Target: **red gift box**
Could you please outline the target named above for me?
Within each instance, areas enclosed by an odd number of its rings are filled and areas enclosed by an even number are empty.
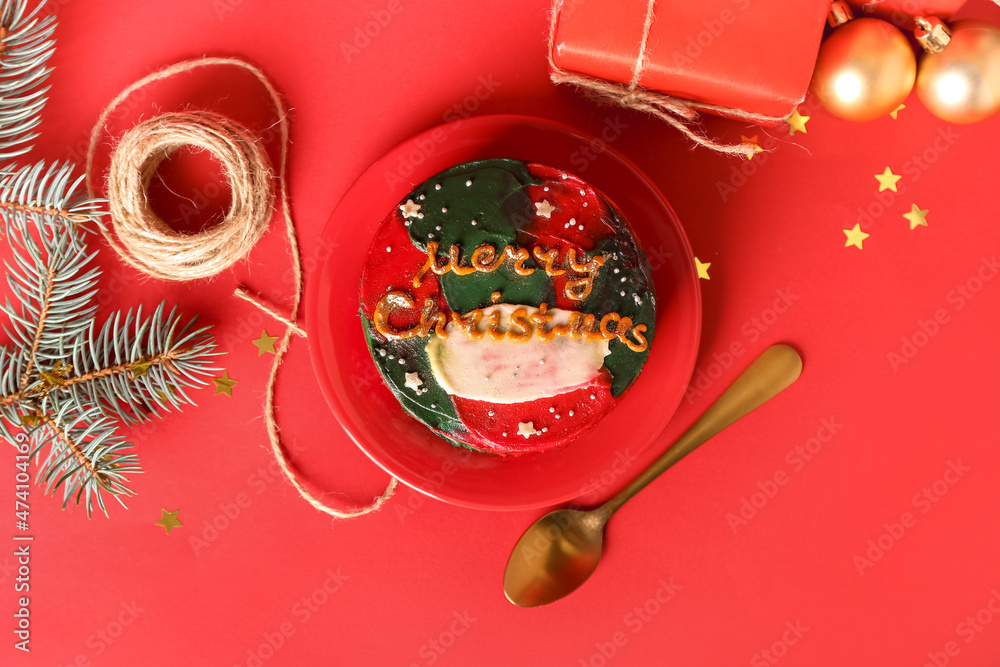
[[[693,2],[642,0],[554,0],[550,38],[550,64],[553,81],[578,84],[630,106],[683,121],[692,119],[694,109],[745,120],[772,126],[787,117],[806,95],[830,5],[830,0],[700,0]]]

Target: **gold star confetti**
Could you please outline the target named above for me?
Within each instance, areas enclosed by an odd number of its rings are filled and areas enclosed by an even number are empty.
[[[404,217],[405,218],[418,217],[421,208],[420,204],[415,203],[412,199],[408,199],[407,202],[399,207]]]
[[[22,425],[31,427],[32,426],[36,426],[41,420],[41,415],[37,412],[32,412],[20,416],[20,421]]]
[[[418,372],[411,372],[409,373],[405,373],[405,386],[414,390],[415,392],[420,393],[419,388],[423,383]]]
[[[156,393],[161,402],[166,403],[169,399],[168,394],[162,391],[157,391]],[[174,394],[176,393],[176,389],[174,385],[168,385],[167,387],[170,393]]]
[[[910,223],[910,229],[912,230],[919,226],[928,226],[926,219],[929,209],[920,209],[916,204],[912,204],[911,211],[903,215]]]
[[[537,202],[534,204],[536,208],[536,215],[540,217],[550,218],[552,213],[556,208],[546,199],[541,202]]]
[[[266,330],[262,330],[261,337],[252,341],[254,345],[256,345],[258,349],[258,356],[262,356],[266,352],[274,354],[275,352],[275,343],[278,339],[278,337],[269,335]]]
[[[843,230],[847,238],[845,245],[845,247],[855,246],[859,249],[863,249],[863,241],[871,235],[860,230],[860,224],[856,224],[852,229],[845,229]]]
[[[518,425],[518,435],[521,435],[525,437],[525,439],[529,439],[531,435],[537,434],[538,432],[534,427],[532,422],[520,422]]]
[[[39,372],[40,378],[47,384],[52,387],[63,385],[67,377],[74,367],[71,365],[64,365],[62,361],[58,361],[50,372],[43,371]]]
[[[884,172],[880,174],[875,174],[874,177],[879,181],[879,192],[881,192],[888,189],[898,193],[897,186],[897,182],[901,179],[901,175],[892,174],[890,167],[886,167]]]
[[[710,277],[708,273],[708,270],[712,263],[704,263],[700,261],[696,256],[695,260],[697,272],[700,279],[710,280]]]
[[[229,378],[228,371],[224,371],[223,375],[218,378],[213,378],[212,380],[215,385],[215,396],[223,393],[231,397],[232,395],[232,388],[239,382]]]
[[[906,104],[900,104],[900,105],[896,107],[893,111],[890,112],[890,115],[894,120],[897,119],[899,111],[900,111],[906,108]]]
[[[747,155],[747,160],[752,160],[754,154],[762,152],[763,148],[758,144],[758,135],[754,135],[753,137],[748,137],[741,135],[741,141],[743,145],[748,145],[753,147],[753,153]]]
[[[173,528],[184,526],[178,519],[179,509],[169,513],[166,509],[162,509],[162,516],[160,520],[156,522],[156,525],[160,525],[164,527],[167,534],[169,534]]]
[[[147,360],[145,361],[141,361],[136,363],[131,366],[131,373],[134,378],[142,376],[146,374],[154,362]]]
[[[797,131],[807,134],[806,123],[810,120],[811,116],[804,116],[800,115],[798,109],[795,109],[792,114],[787,120],[790,135],[794,136]]]

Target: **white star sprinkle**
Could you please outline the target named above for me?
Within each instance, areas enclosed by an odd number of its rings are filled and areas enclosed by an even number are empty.
[[[539,433],[534,427],[532,422],[520,422],[518,425],[518,435],[523,435],[527,440],[532,435]]]
[[[399,207],[404,217],[404,218],[417,217],[421,209],[421,205],[416,203],[412,199],[408,199],[407,202]]]
[[[546,199],[541,202],[537,202],[534,204],[536,208],[536,215],[540,217],[550,218],[552,213],[556,208]]]
[[[420,377],[418,372],[411,372],[405,374],[406,379],[405,382],[405,386],[419,393],[419,388],[423,383]]]

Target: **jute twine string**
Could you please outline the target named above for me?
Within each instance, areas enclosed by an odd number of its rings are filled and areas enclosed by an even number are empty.
[[[107,183],[111,216],[122,249],[107,235],[109,242],[127,262],[148,274],[164,280],[185,281],[213,276],[228,268],[246,255],[266,231],[274,204],[274,181],[267,153],[249,130],[220,115],[209,112],[169,113],[142,122],[124,134],[113,153]],[[179,233],[155,214],[147,197],[148,188],[162,162],[183,146],[209,151],[220,162],[231,186],[231,206],[222,222],[193,236]]]
[[[274,174],[267,154],[254,134],[236,122],[214,113],[202,111],[165,114],[140,123],[125,133],[113,151],[107,185],[111,222],[118,240],[102,225],[99,231],[123,261],[146,274],[166,280],[189,280],[217,275],[246,255],[265,232],[272,215],[275,196]],[[286,318],[257,300],[241,286],[234,293],[287,325],[277,345],[265,392],[264,413],[272,452],[287,478],[309,505],[335,518],[353,518],[379,510],[395,491],[398,482],[393,477],[385,491],[366,507],[346,511],[329,506],[302,485],[287,458],[274,412],[274,390],[279,370],[293,334],[306,335],[296,324],[302,296],[301,258],[287,191],[286,170],[289,136],[287,109],[277,90],[261,69],[239,58],[203,57],[174,64],[140,79],[121,91],[101,113],[91,133],[86,165],[86,181],[90,196],[95,196],[93,165],[99,139],[110,114],[135,91],[156,81],[205,66],[234,66],[250,72],[265,87],[278,114],[280,137],[277,189],[290,249],[295,289],[290,315]],[[197,234],[178,234],[151,210],[146,190],[158,167],[171,153],[185,146],[209,151],[222,165],[231,188],[231,204],[223,222]]]
[[[787,120],[788,116],[772,116],[704,103],[695,103],[663,93],[646,89],[638,85],[649,56],[649,33],[655,18],[655,0],[648,0],[639,51],[630,83],[626,85],[563,69],[555,63],[554,56],[556,48],[555,39],[559,9],[563,0],[553,0],[548,43],[548,59],[550,70],[550,79],[555,83],[566,83],[577,86],[596,98],[607,100],[625,107],[648,113],[668,123],[697,144],[722,153],[751,157],[758,150],[755,146],[744,144],[728,144],[717,142],[694,128],[698,118],[698,110],[715,111],[729,117],[757,124],[778,122]]]

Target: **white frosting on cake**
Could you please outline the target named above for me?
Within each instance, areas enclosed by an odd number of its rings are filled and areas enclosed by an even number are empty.
[[[504,404],[525,402],[559,395],[590,383],[596,378],[609,351],[609,341],[605,339],[591,340],[573,338],[569,336],[555,336],[544,342],[535,334],[525,341],[495,340],[488,335],[476,339],[462,331],[454,322],[448,322],[446,339],[433,336],[427,341],[426,350],[435,379],[450,394],[470,399]],[[498,304],[483,309],[483,319],[479,326],[479,331],[485,331],[492,311],[500,311],[501,331],[510,328],[510,315],[515,309],[524,308],[529,318],[538,308],[513,304]],[[553,317],[546,328],[569,323],[570,311],[556,309],[547,310]]]

